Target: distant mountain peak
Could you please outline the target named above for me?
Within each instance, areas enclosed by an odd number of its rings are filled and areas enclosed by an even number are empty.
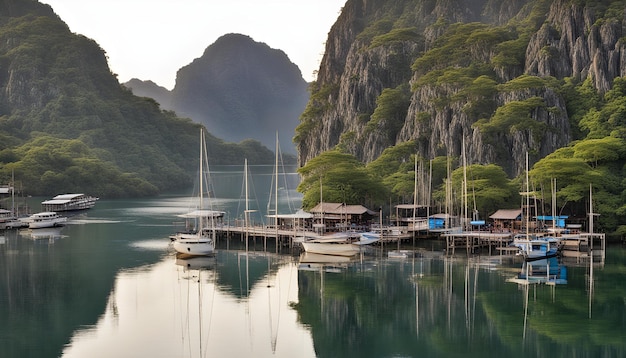
[[[203,55],[177,71],[176,85],[171,92],[153,82],[134,79],[125,83],[137,96],[151,97],[161,104],[162,109],[173,110],[181,116],[190,118],[194,121],[205,125],[214,135],[227,141],[241,141],[247,139],[256,139],[269,148],[274,148],[276,133],[278,132],[282,141],[281,148],[287,153],[295,153],[295,147],[291,140],[308,99],[307,84],[303,78],[300,70],[283,51],[271,48],[267,44],[255,41],[248,35],[229,33],[220,37],[204,51]]]

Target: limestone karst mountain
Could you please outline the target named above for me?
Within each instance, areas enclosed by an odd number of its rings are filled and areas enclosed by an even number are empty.
[[[600,94],[610,89],[615,78],[626,74],[626,59],[623,39],[626,22],[623,2],[521,0],[503,1],[486,0],[468,1],[418,1],[414,0],[382,1],[348,0],[339,18],[330,31],[317,79],[311,91],[311,97],[295,136],[301,165],[326,150],[339,146],[366,163],[375,160],[387,148],[406,141],[416,141],[416,152],[426,159],[441,155],[460,156],[462,138],[466,141],[468,158],[470,163],[498,163],[512,176],[524,170],[524,153],[530,151],[532,163],[575,140],[577,132],[567,107],[566,81],[578,87],[586,80]]]
[[[135,81],[125,83],[138,95],[152,97],[160,103],[162,108],[175,111],[178,115],[191,118],[196,122],[204,124],[215,135],[226,140],[237,142],[249,138],[257,140],[269,148],[274,148],[276,133],[280,135],[282,149],[287,152],[296,153],[291,139],[308,98],[307,86],[297,66],[291,62],[283,51],[273,49],[263,43],[256,42],[248,36],[237,34],[228,34],[221,37],[206,49],[203,55],[178,71],[175,86],[168,96],[162,89],[153,84]]]

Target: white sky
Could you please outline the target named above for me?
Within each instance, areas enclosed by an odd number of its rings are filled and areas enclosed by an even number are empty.
[[[310,81],[315,79],[313,73],[318,70],[328,32],[338,17],[346,0],[124,0],[40,0],[40,2],[49,4],[72,31],[93,39],[106,51],[111,69],[122,83],[134,78],[152,81],[171,90],[175,83],[176,71],[202,55],[204,50],[225,33],[238,33],[247,35],[256,41],[265,43],[272,48],[283,50],[294,64],[299,67],[305,80]]]

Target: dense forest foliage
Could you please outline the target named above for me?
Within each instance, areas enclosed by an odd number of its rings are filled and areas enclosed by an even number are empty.
[[[453,23],[440,18],[431,25],[421,25],[414,15],[425,8],[414,1],[404,1],[400,11],[391,4],[381,6],[378,12],[366,13],[355,22],[361,26],[354,42],[362,53],[383,47],[372,58],[387,50],[397,60],[399,47],[413,55],[408,49],[423,43],[422,33],[437,33],[436,40],[417,53],[410,67],[411,76],[401,75],[408,69],[389,66],[384,74],[390,77],[409,79],[410,86],[394,84],[380,91],[374,109],[355,113],[364,129],[356,129],[353,122],[338,124],[330,121],[336,107],[348,105],[333,103],[333,99],[345,97],[340,84],[332,82],[334,71],[345,70],[339,67],[322,68],[324,75],[311,85],[311,98],[296,131],[295,141],[309,144],[326,122],[337,128],[346,127],[331,150],[307,161],[300,172],[304,178],[299,189],[304,193],[304,207],[311,207],[319,201],[321,189],[325,201],[361,203],[373,208],[384,207],[413,202],[415,187],[427,187],[418,197],[428,195],[432,208],[443,207],[452,198],[455,211],[459,212],[465,170],[468,190],[467,203],[483,220],[500,208],[519,208],[521,204],[520,192],[525,191],[524,174],[512,175],[511,150],[520,158],[527,152],[530,157],[530,185],[538,215],[552,215],[551,196],[556,195],[556,213],[582,223],[588,220],[589,198],[593,196],[593,211],[599,215],[595,220],[595,228],[611,235],[626,236],[626,78],[608,76],[608,85],[598,86],[598,77],[580,75],[560,78],[523,73],[529,44],[545,23],[552,1],[528,1],[520,13],[507,23],[498,25],[483,23]],[[483,143],[493,149],[497,164],[487,163],[462,165],[460,151],[443,152],[451,142],[440,142],[436,156],[427,156],[424,149],[433,148],[428,130],[410,140],[398,141],[400,129],[435,120],[432,113],[415,111],[412,118],[410,110],[425,101],[415,94],[420,94],[437,93],[428,105],[436,111],[451,113],[458,108],[458,116],[450,115],[449,121],[469,120],[472,130],[477,130]],[[605,24],[623,23],[626,1],[564,1],[564,8],[582,6],[586,14],[597,19],[595,23],[589,23],[587,33],[616,37]],[[358,159],[366,147],[377,140],[386,144],[389,136],[394,143],[368,164]],[[571,138],[571,142],[549,154],[540,152],[538,143],[543,143],[548,135],[552,137]],[[556,45],[539,50],[541,58],[555,59],[550,65],[559,63]],[[564,114],[569,121],[566,133],[550,124],[549,119]],[[604,65],[611,71],[620,67],[613,58],[594,63],[594,75]],[[510,148],[510,137],[523,138],[529,149]],[[567,34],[548,26],[548,36],[556,42]],[[355,71],[350,80],[357,83],[366,71],[346,66],[347,71]],[[369,81],[375,86],[385,82],[384,77]],[[580,58],[578,66],[583,68],[590,59]],[[614,46],[619,52],[623,37]],[[551,189],[553,180],[557,182],[555,194]],[[460,148],[460,135],[454,146]]]
[[[103,197],[144,196],[188,186],[197,168],[200,126],[187,119],[178,118],[174,112],[161,110],[154,100],[135,96],[118,82],[117,78],[109,69],[104,51],[93,40],[70,32],[68,28],[47,6],[34,1],[8,1],[0,4],[0,123],[0,183],[7,184],[15,177],[16,187],[29,195],[50,195],[68,192],[83,192]],[[211,164],[242,163],[245,157],[252,163],[273,163],[274,154],[256,141],[248,140],[238,144],[225,142],[213,136],[207,136]]]

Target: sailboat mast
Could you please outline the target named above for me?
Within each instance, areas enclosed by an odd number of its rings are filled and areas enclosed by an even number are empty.
[[[418,171],[417,154],[415,155],[414,168],[414,177],[415,175],[414,182],[414,187],[413,208],[413,223],[414,229],[415,231],[416,219],[417,202],[418,178],[417,180]]]
[[[279,160],[278,162],[279,150],[279,141],[278,132],[276,132],[276,137],[275,160],[275,187],[274,185],[275,206],[274,210],[275,218],[274,222],[276,238],[276,249],[278,249],[278,239],[279,241],[278,232],[278,180],[279,176],[278,171],[278,166]]]
[[[552,196],[552,225],[553,233],[556,233],[556,219],[557,221],[556,214],[556,199],[557,179],[555,178],[553,179]]]
[[[464,137],[462,142],[463,160],[463,186],[462,193],[463,199],[462,197],[463,203],[463,223],[462,227],[464,231],[467,229],[468,214],[467,216],[468,206],[467,183],[467,161],[465,147],[465,141]]]
[[[275,160],[275,185],[274,189],[275,193],[275,224],[277,228],[278,226],[278,181],[279,159],[278,161],[279,155],[279,142],[278,131],[276,134],[276,139]]]
[[[11,186],[10,184],[11,196],[11,214],[13,217],[17,217],[17,215],[15,207],[15,186],[14,171],[12,168]]]
[[[200,213],[198,220],[198,229],[197,227],[198,235],[198,240],[202,236],[203,222],[203,217],[204,213],[202,211],[204,207],[204,195],[203,176],[204,166],[203,168],[204,160],[204,132],[201,127],[200,134],[200,154],[199,159],[200,157],[199,174],[199,197],[200,201],[199,205]]]
[[[433,161],[431,158],[429,161],[429,170],[428,189],[428,193],[427,198],[428,198],[426,202],[427,204],[427,221],[428,225],[427,228],[430,229],[430,208],[432,197],[431,198],[432,192],[432,167]]]
[[[244,174],[245,194],[245,223],[246,229],[248,226],[249,206],[249,198],[248,177],[248,164],[247,157],[244,161]]]
[[[320,175],[320,195],[321,213],[321,222],[323,229],[324,231],[325,229],[324,213],[323,196],[323,189],[322,178]]]
[[[446,157],[447,164],[446,192],[445,212],[446,216],[445,225],[445,229],[451,228],[450,226],[451,208],[450,209],[452,199],[451,195],[452,191],[451,186],[451,169],[450,156]]]
[[[589,194],[590,192],[589,199],[589,228],[590,240],[593,241],[593,239],[592,235],[594,231],[594,226],[593,228],[594,221],[593,217],[594,217],[593,207],[592,198],[592,184],[590,184],[589,188]]]
[[[244,161],[244,174],[245,196],[245,205],[244,218],[245,232],[246,250],[246,254],[248,251],[248,247],[249,235],[248,231],[250,210],[249,212],[249,201],[248,178],[248,164],[247,157]],[[246,258],[247,261],[247,255]]]
[[[526,152],[526,205],[526,211],[525,215],[526,227],[526,238],[529,239],[529,203],[530,205],[529,197],[530,193],[529,192],[529,165],[528,152]],[[530,249],[532,249],[531,245],[529,245]]]

